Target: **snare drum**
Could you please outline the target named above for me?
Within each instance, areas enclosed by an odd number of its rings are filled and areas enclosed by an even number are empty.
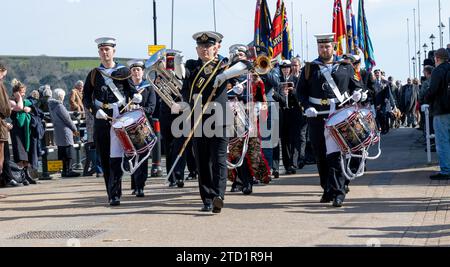
[[[377,134],[376,125],[371,112],[366,109],[360,109],[357,107],[352,106],[347,108],[341,109],[330,116],[326,123],[326,127],[330,132],[331,135],[336,142],[343,153],[354,153],[360,151],[364,148],[368,147],[379,141]]]
[[[116,118],[112,125],[114,131],[118,138],[120,143],[124,149],[125,155],[130,157],[134,155],[141,154],[145,153],[152,149],[157,140],[157,139],[143,110],[141,109],[128,112]]]

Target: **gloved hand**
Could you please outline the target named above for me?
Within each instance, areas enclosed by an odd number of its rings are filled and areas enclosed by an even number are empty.
[[[318,114],[317,110],[313,107],[309,108],[305,111],[305,113],[306,117],[311,118],[317,117],[318,115]]]
[[[355,91],[352,96],[352,100],[355,102],[359,102],[362,98],[362,94],[361,91]]]
[[[361,101],[362,102],[366,101],[368,97],[368,96],[367,92],[363,92],[362,94]]]
[[[179,65],[183,64],[184,60],[184,55],[181,53],[177,53],[175,56],[174,60],[174,64],[179,66]]]
[[[101,109],[99,109],[96,114],[96,118],[102,120],[108,120],[108,115]]]
[[[241,95],[243,93],[244,89],[243,85],[242,85],[238,83],[237,85],[233,87],[234,94],[235,93],[239,95]]]
[[[421,106],[421,111],[424,112],[426,111],[427,108],[428,110],[429,106],[428,104],[424,104],[422,105]]]
[[[141,94],[134,94],[132,101],[132,102],[136,104],[140,104],[143,100],[143,98]]]
[[[218,88],[228,79],[226,75],[224,73],[220,73],[222,74],[217,75],[214,83],[214,88]]]
[[[171,114],[179,114],[182,109],[180,104],[176,103],[174,103],[171,108]]]

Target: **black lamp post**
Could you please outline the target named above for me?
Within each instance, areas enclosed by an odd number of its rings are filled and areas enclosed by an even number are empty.
[[[427,50],[428,46],[426,43],[422,46],[424,50],[424,57],[426,60],[427,56]]]
[[[416,58],[414,57],[411,59],[413,63],[413,67],[414,73],[413,71],[414,77],[415,79],[416,77]]]
[[[436,37],[432,34],[431,35],[429,38],[431,42],[432,47],[432,51],[434,51],[434,41]]]

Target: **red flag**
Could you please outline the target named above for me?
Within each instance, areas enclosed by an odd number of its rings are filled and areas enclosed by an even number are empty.
[[[336,53],[339,57],[340,56],[344,54],[344,50],[343,49],[346,38],[346,24],[344,20],[344,14],[341,0],[335,0],[334,4],[333,15],[333,33],[335,33],[335,41],[337,44],[337,49]]]
[[[283,52],[283,30],[284,30],[282,9],[280,0],[278,0],[277,3],[277,7],[275,15],[272,26],[271,36],[273,48],[272,58],[275,58]]]

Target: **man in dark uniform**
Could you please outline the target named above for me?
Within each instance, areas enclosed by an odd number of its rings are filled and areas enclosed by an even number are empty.
[[[228,60],[218,56],[218,41],[222,39],[221,35],[215,32],[207,31],[194,34],[193,37],[197,44],[197,53],[199,57],[197,60],[188,60],[185,65],[185,69],[182,74],[184,78],[183,91],[184,100],[190,104],[192,110],[204,109],[208,102],[208,108],[200,120],[202,122],[197,129],[193,140],[193,144],[199,175],[199,185],[200,193],[203,203],[203,207],[201,210],[207,212],[212,210],[213,213],[220,213],[224,205],[224,196],[226,188],[227,176],[227,163],[226,165],[228,140],[226,130],[227,121],[225,117],[227,105],[227,101],[226,80],[239,76],[243,72],[234,72],[233,68],[225,70]],[[174,105],[172,112],[176,114],[180,111],[180,105]],[[199,120],[199,114],[195,114],[191,119],[195,122]],[[182,60],[176,58],[176,68]],[[212,122],[210,130],[206,128],[209,122]],[[211,129],[215,134],[211,134]]]
[[[333,201],[333,206],[337,207],[341,207],[345,198],[346,193],[344,188],[345,182],[345,178],[342,174],[340,163],[341,155],[339,148],[325,128],[325,120],[330,112],[333,112],[339,104],[351,96],[354,101],[360,101],[363,95],[359,89],[359,84],[354,78],[354,71],[352,66],[347,63],[337,61],[338,58],[334,55],[334,34],[325,34],[321,35],[316,35],[318,46],[319,58],[310,63],[307,63],[303,69],[297,90],[301,102],[305,109],[310,131],[310,136],[316,159],[320,178],[320,182],[324,192],[320,203],[325,203]]]
[[[138,95],[129,82],[130,74],[130,70],[126,67],[115,62],[114,60],[116,41],[114,38],[105,37],[96,40],[101,63],[99,67],[92,70],[87,76],[85,84],[85,93],[83,97],[83,101],[85,108],[91,112],[95,117],[94,128],[94,142],[101,158],[101,162],[104,173],[104,179],[107,190],[109,202],[111,206],[116,206],[120,205],[121,191],[121,180],[123,173],[121,166],[123,154],[123,149],[119,144],[117,137],[111,131],[111,119],[118,117],[121,110],[127,103],[129,99],[133,98],[133,102],[138,103],[142,102],[142,96]]]
[[[133,60],[128,62],[132,77],[131,76],[130,82],[135,88],[142,96],[142,103],[136,108],[142,108],[144,111],[149,122],[152,122],[152,116],[155,110],[156,104],[156,96],[155,92],[153,88],[150,84],[144,77],[144,72],[145,66],[143,61],[137,60]],[[142,164],[133,174],[131,177],[131,188],[136,197],[145,197],[144,191],[145,183],[148,177],[148,158]]]

